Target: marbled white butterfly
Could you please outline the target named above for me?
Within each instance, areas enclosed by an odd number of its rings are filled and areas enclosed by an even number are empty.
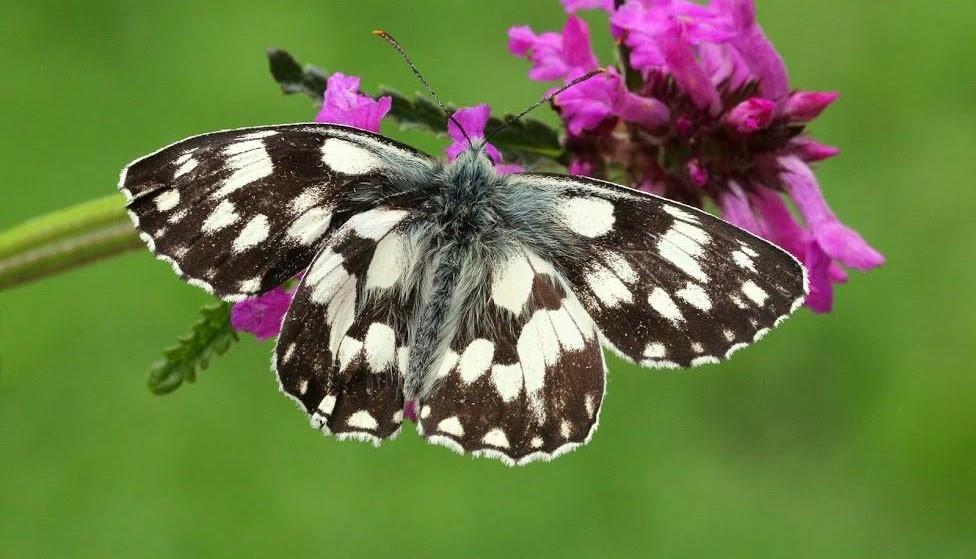
[[[132,163],[122,172],[120,183],[133,221],[152,253],[171,264],[179,277],[226,300],[237,301],[266,291],[303,273],[277,342],[273,363],[282,389],[310,415],[313,426],[337,436],[379,442],[399,434],[406,404],[417,409],[418,432],[430,442],[516,464],[552,458],[588,442],[596,429],[605,391],[606,369],[601,346],[650,369],[688,367],[719,361],[763,336],[801,305],[807,292],[805,270],[793,257],[773,245],[698,209],[601,180],[554,174],[520,173],[500,177],[478,144],[448,164],[379,134],[339,125],[293,124],[215,132],[183,140]]]

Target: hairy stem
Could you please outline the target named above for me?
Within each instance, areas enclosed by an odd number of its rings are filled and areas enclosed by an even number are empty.
[[[124,200],[121,195],[113,194],[29,220],[0,233],[0,290],[19,285],[139,248],[143,246],[126,213]]]

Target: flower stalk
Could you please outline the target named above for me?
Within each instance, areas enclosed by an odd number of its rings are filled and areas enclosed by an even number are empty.
[[[6,289],[62,272],[106,258],[144,247],[127,215],[123,197],[118,194],[112,194],[26,221],[6,231],[0,232],[0,289]]]

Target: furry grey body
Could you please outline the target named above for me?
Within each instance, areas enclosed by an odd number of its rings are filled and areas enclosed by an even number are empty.
[[[452,341],[473,331],[484,331],[486,313],[489,306],[492,271],[515,251],[528,251],[554,262],[568,263],[578,261],[585,252],[579,237],[568,232],[553,213],[561,189],[541,189],[534,185],[521,184],[517,178],[496,173],[491,161],[480,149],[470,149],[446,165],[435,164],[428,167],[401,168],[397,176],[385,178],[385,188],[368,190],[363,193],[381,196],[381,200],[360,200],[364,203],[413,206],[418,205],[424,210],[407,225],[413,261],[406,285],[400,286],[403,298],[412,301],[413,319],[408,321],[410,353],[409,364],[403,379],[404,395],[407,400],[421,399],[435,389],[438,362],[450,349]]]

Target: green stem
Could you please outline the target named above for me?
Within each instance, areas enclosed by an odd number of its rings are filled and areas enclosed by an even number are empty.
[[[115,194],[87,202],[26,221],[6,231],[0,232],[0,290],[19,285],[139,248],[143,246],[126,213],[124,200],[121,195]]]

